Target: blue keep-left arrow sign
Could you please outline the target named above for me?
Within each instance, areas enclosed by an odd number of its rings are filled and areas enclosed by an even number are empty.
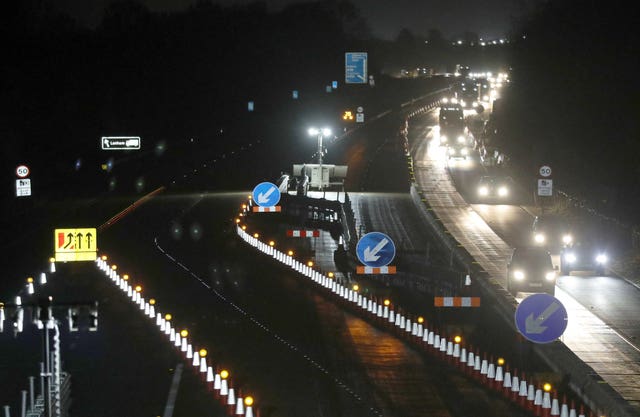
[[[356,253],[359,260],[365,265],[371,267],[379,267],[389,265],[395,256],[395,246],[391,238],[383,233],[377,232],[371,232],[364,235],[358,242],[356,249]]]
[[[568,322],[568,315],[566,309],[558,299],[548,294],[540,293],[528,296],[518,305],[515,315],[515,320],[516,326],[522,335],[529,340],[536,343],[548,343],[553,341],[560,337],[566,329]]]
[[[253,199],[259,206],[266,207],[271,207],[276,205],[279,201],[281,196],[278,188],[275,184],[268,182],[262,182],[255,187],[252,194]]]

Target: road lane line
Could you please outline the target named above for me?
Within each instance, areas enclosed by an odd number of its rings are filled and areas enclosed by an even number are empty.
[[[183,369],[183,363],[178,363],[174,372],[170,389],[167,401],[163,415],[163,417],[172,417],[174,409]]]

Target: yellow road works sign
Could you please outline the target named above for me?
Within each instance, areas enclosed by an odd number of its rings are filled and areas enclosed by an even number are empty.
[[[75,229],[55,229],[54,236],[55,257],[57,262],[78,261],[95,261],[97,257],[97,237],[96,228],[79,228]]]

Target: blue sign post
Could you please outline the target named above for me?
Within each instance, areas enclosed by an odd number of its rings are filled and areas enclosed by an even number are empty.
[[[564,332],[568,323],[568,315],[566,309],[559,300],[548,294],[540,293],[531,295],[525,298],[518,306],[515,313],[515,320],[516,326],[521,334],[530,341],[537,343],[549,343],[559,338]]]
[[[384,234],[379,232],[371,232],[364,235],[358,242],[356,249],[356,253],[359,260],[365,265],[371,267],[380,267],[388,265],[391,263],[395,256],[395,246],[391,238]]]
[[[366,84],[368,81],[367,68],[368,54],[365,52],[349,52],[345,54],[345,83],[350,84]]]
[[[268,182],[262,182],[255,187],[252,194],[253,199],[259,206],[264,207],[272,207],[276,205],[279,201],[281,196],[278,188],[275,184]]]

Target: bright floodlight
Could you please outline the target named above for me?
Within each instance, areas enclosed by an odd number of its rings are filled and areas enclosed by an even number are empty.
[[[329,128],[325,128],[319,129],[313,127],[308,129],[308,134],[311,136],[316,136],[320,135],[325,136],[325,137],[330,135],[331,134],[331,130]]]

